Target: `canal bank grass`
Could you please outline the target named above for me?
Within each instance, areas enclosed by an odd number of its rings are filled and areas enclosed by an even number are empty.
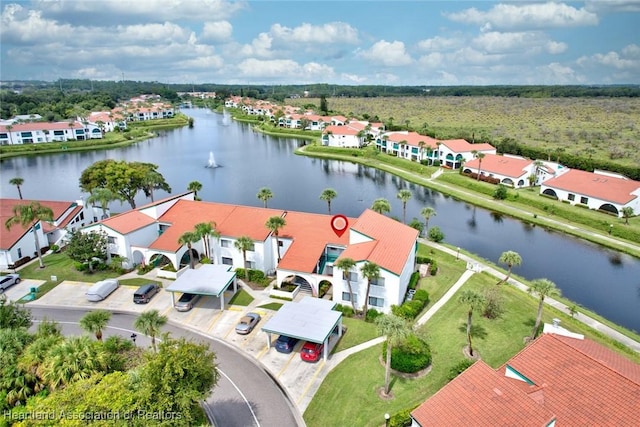
[[[0,160],[13,157],[46,154],[62,153],[119,148],[123,147],[146,140],[155,136],[152,131],[158,130],[171,129],[184,126],[188,124],[188,119],[183,115],[178,115],[171,119],[159,119],[163,123],[158,123],[146,125],[138,125],[143,122],[128,123],[129,130],[125,132],[107,132],[102,139],[92,139],[84,141],[73,141],[10,145],[0,146]]]
[[[426,336],[431,348],[433,361],[431,372],[422,378],[414,379],[392,378],[393,399],[386,401],[379,397],[378,390],[384,383],[384,367],[380,362],[382,346],[378,345],[348,357],[328,374],[304,414],[304,419],[309,427],[336,425],[367,426],[376,427],[384,423],[384,413],[393,414],[402,410],[412,409],[431,396],[446,384],[449,371],[464,358],[463,348],[466,344],[466,325],[467,307],[457,301],[458,292],[419,330],[419,334]],[[490,320],[474,312],[472,334],[474,348],[484,361],[494,368],[499,367],[524,348],[524,338],[530,335],[534,324],[538,302],[535,298],[509,285],[496,286],[495,277],[482,273],[473,275],[462,288],[481,292],[486,289],[495,288],[503,299],[504,313],[499,318]],[[574,332],[583,333],[589,338],[625,355],[635,361],[640,363],[640,356],[628,349],[621,349],[613,341],[555,309],[545,306],[543,320],[548,323],[554,318],[560,318],[562,326]]]
[[[372,156],[367,152],[375,148],[370,146],[362,150],[354,149],[344,149],[329,147],[321,147],[313,145],[299,148],[295,151],[296,154],[328,159],[348,161],[379,169],[393,174],[413,183],[430,188],[442,193],[444,197],[451,197],[491,211],[504,214],[524,221],[526,226],[534,226],[539,225],[551,230],[556,230],[640,258],[640,251],[637,247],[637,241],[630,240],[627,244],[617,239],[611,239],[606,235],[595,230],[584,230],[566,226],[568,220],[561,218],[555,218],[546,212],[532,213],[531,208],[526,203],[497,201],[483,194],[467,189],[466,185],[472,186],[476,184],[471,178],[462,186],[441,181],[442,175],[434,180],[430,179],[431,173],[438,168],[426,167],[426,172],[417,173],[407,171],[413,168],[422,166],[409,160],[394,158],[394,164],[388,163],[391,156],[384,155]],[[604,213],[590,212],[595,215],[602,215],[601,219],[605,221],[615,218]],[[574,223],[576,227],[589,228],[589,224]],[[579,220],[582,216],[574,215],[573,220]],[[631,219],[639,223],[640,219],[636,218]],[[384,158],[384,163],[378,160]],[[450,175],[460,175],[455,172]]]

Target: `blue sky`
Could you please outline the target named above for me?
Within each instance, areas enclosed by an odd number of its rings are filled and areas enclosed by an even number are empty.
[[[640,84],[640,0],[606,0],[575,2],[549,1],[331,1],[124,0],[44,0],[20,1],[2,0],[0,74],[1,80],[34,79],[54,81],[60,78],[120,79],[174,83],[267,84],[329,83],[334,84],[416,85],[568,84]]]

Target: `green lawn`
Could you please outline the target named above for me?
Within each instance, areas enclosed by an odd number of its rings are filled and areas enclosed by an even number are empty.
[[[278,311],[283,305],[283,303],[272,302],[270,303],[264,304],[258,307],[260,308],[269,309],[269,310]]]
[[[230,305],[247,306],[251,303],[254,299],[249,293],[242,289],[239,289],[229,302]]]
[[[305,421],[309,427],[330,425],[377,426],[382,425],[381,415],[385,413],[393,414],[399,411],[415,407],[446,384],[449,371],[455,364],[464,359],[463,348],[466,344],[466,308],[457,302],[456,295],[418,331],[426,337],[432,348],[433,370],[424,377],[412,380],[396,378],[392,379],[392,391],[395,398],[389,401],[378,398],[377,389],[384,384],[384,369],[379,360],[381,353],[381,345],[352,355],[329,373],[304,414]],[[474,346],[485,362],[496,369],[524,347],[523,339],[531,333],[537,309],[537,299],[511,286],[503,285],[497,288],[504,299],[505,313],[499,318],[492,321],[476,313],[473,318]],[[623,350],[611,340],[566,315],[546,306],[543,321],[550,322],[553,317],[560,318],[563,326],[570,330],[584,334],[590,338],[624,354],[636,362],[640,362],[640,356],[628,349]],[[487,274],[476,274],[462,287],[479,290],[497,286],[495,278]]]
[[[419,280],[419,289],[425,289],[429,294],[430,300],[425,309],[426,310],[441,298],[466,270],[466,262],[460,260],[456,260],[456,257],[440,251],[436,251],[424,244],[419,244],[418,249],[418,256],[431,258],[436,260],[438,268],[438,273],[434,276],[427,276]]]
[[[332,352],[335,353],[365,342],[380,336],[375,325],[358,318],[347,318],[343,317],[343,326],[347,326],[347,332],[342,337]]]

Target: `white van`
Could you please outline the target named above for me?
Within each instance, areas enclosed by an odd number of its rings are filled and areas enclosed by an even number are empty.
[[[107,279],[102,281],[96,282],[86,293],[86,297],[88,301],[95,302],[102,301],[118,288],[119,284],[118,279]]]

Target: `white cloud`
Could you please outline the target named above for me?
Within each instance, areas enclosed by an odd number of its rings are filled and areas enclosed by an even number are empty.
[[[445,37],[437,36],[432,38],[419,41],[417,45],[419,49],[423,50],[436,51],[440,51],[460,47],[463,42],[461,39],[455,38],[447,38]]]
[[[562,42],[548,41],[546,44],[546,49],[548,53],[553,54],[558,54],[563,53],[567,50],[568,46],[567,44]]]
[[[585,2],[585,8],[586,10],[598,13],[634,12],[640,12],[640,0],[606,0],[608,1],[599,0],[595,1],[589,1]]]
[[[358,43],[358,31],[348,24],[341,22],[331,22],[321,25],[313,25],[306,23],[294,28],[285,27],[279,24],[273,24],[270,30],[270,35],[274,38],[286,44],[333,44],[337,43],[342,44],[353,44]]]
[[[640,59],[640,46],[639,46],[635,44],[630,44],[632,45],[625,46],[622,50],[622,54],[627,57],[636,59]]]
[[[205,22],[201,35],[201,40],[212,41],[225,41],[230,39],[232,35],[233,29],[232,24],[227,21],[217,21],[213,22]]]
[[[421,67],[432,69],[437,69],[441,67],[444,63],[445,55],[439,52],[434,52],[420,57],[418,61]]]
[[[61,25],[54,21],[43,19],[41,11],[28,10],[17,4],[11,4],[6,6],[2,12],[0,33],[3,43],[13,42],[14,43],[35,43],[54,40],[65,40],[73,38],[76,30],[71,26],[67,24]]]
[[[450,19],[456,22],[475,24],[493,29],[512,29],[557,28],[598,25],[598,17],[595,13],[588,11],[583,8],[579,9],[559,2],[548,2],[546,3],[512,4],[497,4],[487,11],[481,11],[475,8],[468,9],[456,13],[444,14]]]
[[[370,49],[361,51],[360,50],[359,55],[368,60],[375,63],[395,67],[404,66],[412,63],[413,61],[409,54],[406,52],[404,43],[400,41],[386,42],[388,41],[382,40],[374,44]]]
[[[127,43],[137,43],[146,44],[164,42],[168,41],[175,42],[186,42],[189,40],[191,33],[190,31],[170,22],[166,22],[162,24],[153,24],[155,23],[146,24],[123,26],[117,26],[113,32],[113,37]]]
[[[271,80],[288,81],[325,81],[329,77],[333,77],[335,73],[331,67],[324,65],[312,62],[301,65],[295,61],[287,59],[263,60],[252,58],[243,60],[237,67],[243,77],[252,78],[263,81]]]
[[[349,82],[352,84],[361,84],[367,81],[367,77],[362,76],[354,74],[344,73],[343,72],[340,76],[342,80]]]
[[[568,47],[565,43],[549,40],[546,34],[537,31],[517,32],[499,32],[494,31],[482,33],[472,41],[472,45],[489,53],[535,54],[544,50],[549,53],[556,54],[564,52]]]
[[[535,68],[535,76],[537,84],[581,84],[586,82],[585,77],[578,74],[574,69],[569,66],[560,64],[555,62]]]
[[[252,57],[250,56],[255,56],[267,58],[272,56],[271,48],[273,39],[268,33],[260,33],[249,45],[245,45],[241,48],[240,53],[245,56]]]

